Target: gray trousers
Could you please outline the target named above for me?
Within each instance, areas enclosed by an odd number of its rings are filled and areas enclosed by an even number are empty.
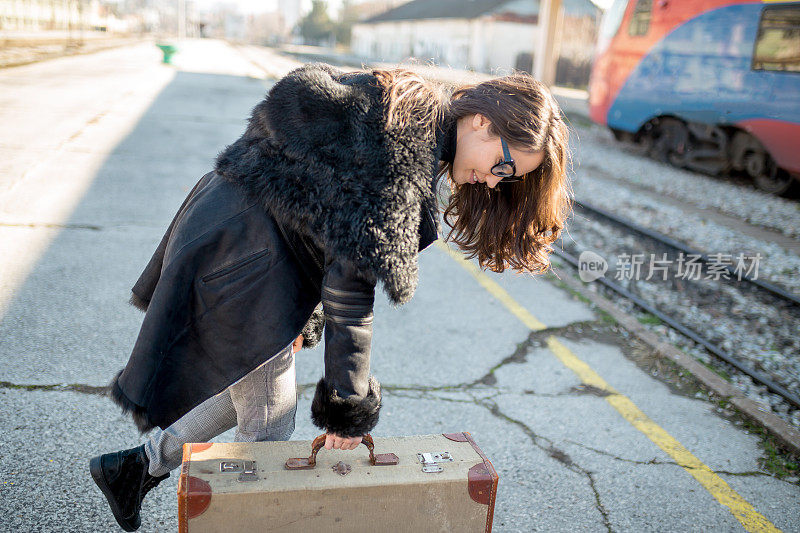
[[[149,473],[153,476],[161,476],[180,466],[182,461],[182,448],[185,443],[206,442],[236,425],[235,442],[244,442],[289,440],[295,428],[295,418],[297,405],[295,363],[291,342],[286,348],[222,392],[203,402],[165,429],[156,428],[145,444],[145,451],[149,461]]]

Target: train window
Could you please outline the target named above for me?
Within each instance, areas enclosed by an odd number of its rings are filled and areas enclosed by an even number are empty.
[[[770,6],[763,9],[759,26],[753,57],[752,69],[758,70],[800,72],[800,6]]]
[[[642,36],[648,34],[652,11],[652,4],[653,0],[638,0],[634,8],[628,30],[629,35],[634,36]]]

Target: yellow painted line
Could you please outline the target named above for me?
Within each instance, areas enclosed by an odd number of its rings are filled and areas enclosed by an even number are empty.
[[[718,502],[727,507],[748,532],[775,532],[780,531],[734,490],[679,442],[651,419],[628,398],[614,389],[599,375],[553,336],[547,338],[547,345],[559,360],[576,374],[583,382],[612,393],[604,398],[630,423],[670,456],[702,485]]]
[[[549,336],[546,340],[547,346],[558,359],[578,376],[583,383],[608,392],[605,399],[613,407],[632,425],[671,457],[703,486],[720,504],[725,505],[748,532],[780,532],[780,530],[761,514],[722,479],[665,430],[653,421],[628,398],[613,388],[585,362],[580,359],[554,336]],[[465,259],[459,251],[447,245],[441,240],[436,240],[437,246],[447,253],[469,272],[473,277],[527,326],[534,330],[543,330],[545,326],[472,262]]]

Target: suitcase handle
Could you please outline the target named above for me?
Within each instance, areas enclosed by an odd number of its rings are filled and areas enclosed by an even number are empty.
[[[292,470],[307,469],[313,469],[316,465],[316,457],[318,452],[325,444],[327,434],[322,434],[315,438],[311,445],[311,455],[307,458],[291,458],[286,461],[285,467]],[[370,434],[367,434],[362,437],[362,443],[367,446],[369,453],[369,461],[372,466],[395,465],[399,462],[398,456],[393,453],[383,454],[374,454],[374,442]]]

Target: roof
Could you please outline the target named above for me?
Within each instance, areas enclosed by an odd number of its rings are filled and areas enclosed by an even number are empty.
[[[413,0],[360,22],[362,23],[372,23],[405,20],[442,19],[450,18],[469,19],[492,13],[502,14],[507,3],[510,14],[517,14],[528,18],[538,13],[539,4],[538,0],[522,2],[515,0]],[[594,14],[600,11],[590,0],[562,0],[565,12],[572,15]]]
[[[406,3],[367,19],[362,23],[370,23],[401,20],[433,19],[442,18],[475,18],[512,0],[413,0]]]

